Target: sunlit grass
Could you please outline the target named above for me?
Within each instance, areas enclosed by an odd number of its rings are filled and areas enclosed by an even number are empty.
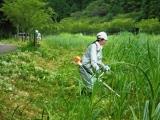
[[[160,35],[154,35],[142,34],[134,35],[130,33],[119,33],[121,34],[109,36],[109,40],[103,50],[103,54],[104,62],[111,66],[111,72],[103,76],[103,80],[115,90],[121,97],[116,97],[114,93],[105,88],[100,82],[96,83],[93,95],[90,97],[80,95],[81,85],[81,80],[78,68],[78,66],[74,65],[72,61],[75,56],[82,56],[85,51],[87,46],[96,39],[94,36],[87,36],[80,34],[73,35],[69,34],[63,34],[45,37],[41,43],[41,47],[34,49],[28,45],[25,47],[21,48],[16,52],[9,55],[0,57],[0,79],[1,80],[0,85],[1,96],[0,101],[0,110],[3,116],[7,119],[49,119],[58,120],[62,119],[69,120],[89,120],[93,119],[102,120],[121,120],[142,119],[149,118],[158,120],[160,111],[159,107],[160,95],[160,84],[159,80],[160,76]],[[9,109],[5,108],[9,106]]]

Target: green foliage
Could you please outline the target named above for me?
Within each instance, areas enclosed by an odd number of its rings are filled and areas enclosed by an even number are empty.
[[[157,20],[153,21],[152,26],[144,20],[141,20],[146,23],[138,22],[142,19],[158,19],[159,21],[160,15],[160,2],[157,0],[140,0],[142,1],[136,0],[33,0],[35,1],[29,0],[26,1],[22,0],[5,0],[4,3],[0,2],[0,8],[1,10],[0,15],[2,16],[0,19],[0,25],[2,26],[0,29],[0,34],[5,36],[14,33],[17,28],[17,32],[33,32],[34,29],[39,29],[42,33],[47,34],[57,33],[61,32],[78,33],[92,34],[100,31],[104,31],[104,30],[108,32],[113,33],[121,31],[135,31],[135,20],[137,23],[136,28],[144,32],[151,33],[159,33],[159,24]],[[71,16],[74,19],[67,19]],[[147,23],[149,25],[143,25]]]
[[[82,48],[80,47],[85,46],[90,43],[90,41],[94,39],[95,38],[91,36],[87,36],[80,34],[71,35],[71,34],[70,34],[65,33],[61,34],[53,36],[48,36],[46,37],[47,41],[45,41],[45,44],[51,48],[58,48],[56,49],[61,48],[71,49],[78,48]],[[64,40],[65,37],[65,42]]]
[[[29,0],[26,1],[22,0],[17,0],[13,1],[9,0],[6,0],[1,9],[10,21],[17,27],[18,31],[26,32],[30,32],[35,29],[43,29],[50,21],[51,23],[51,14],[53,14],[51,10],[46,10],[45,7],[45,3],[39,0],[33,0],[35,1]]]
[[[109,10],[108,6],[107,5],[104,1],[105,0],[98,0],[96,1],[95,1],[89,4],[85,10],[84,13],[85,14],[88,16],[103,16],[107,15],[107,14]]]
[[[95,19],[97,21],[92,21],[94,20],[87,18],[81,19],[77,19],[67,18],[69,19],[64,19],[64,20],[60,22],[59,26],[56,27],[59,27],[59,32],[77,33],[91,34],[95,33],[94,34],[100,31],[106,31],[110,33],[114,33],[122,31],[132,31],[134,29],[135,21],[131,18],[122,18],[114,19],[113,21],[107,22],[102,21],[97,18],[97,20]]]
[[[82,20],[84,19],[80,20],[68,19],[64,19],[66,20],[61,21],[60,26],[61,24],[61,28],[59,29],[61,32],[76,33],[80,33],[89,34],[94,33],[95,30],[97,32],[98,31],[98,27],[96,28],[97,27],[92,25],[94,24],[89,24],[89,22],[91,22],[86,19]]]
[[[160,19],[160,12],[159,14],[160,8],[160,4],[159,0],[151,0],[153,1],[147,0],[142,0],[141,6],[141,10],[142,14],[141,13],[141,18],[145,19],[152,18],[156,18]]]
[[[56,33],[62,32],[73,33],[78,33],[91,34],[95,34],[100,31],[105,31],[108,33],[116,33],[124,31],[136,32],[142,31],[140,32],[153,33],[158,34],[160,30],[160,23],[158,19],[157,18],[153,19],[146,19],[139,21],[139,22],[134,19],[131,17],[129,17],[130,15],[135,16],[139,13],[135,13],[128,15],[129,14],[124,15],[120,14],[115,17],[114,18],[114,19],[110,21],[106,21],[106,18],[100,19],[97,17],[95,17],[91,19],[87,17],[81,18],[82,19],[74,18],[68,18],[64,19],[59,23],[54,24],[54,29],[50,30]],[[137,31],[136,30],[137,28]]]
[[[103,61],[110,66],[112,71],[103,75],[103,81],[112,87],[121,97],[117,97],[113,94],[100,83],[98,81],[95,85],[92,97],[80,95],[81,89],[81,83],[82,81],[80,77],[78,67],[72,61],[73,57],[78,56],[76,55],[82,56],[88,45],[96,39],[96,36],[87,36],[80,34],[73,35],[71,34],[63,34],[46,37],[41,43],[41,47],[37,48],[32,48],[28,45],[20,48],[13,53],[4,56],[0,56],[0,90],[1,94],[0,101],[0,109],[1,113],[0,116],[4,116],[4,119],[15,119],[19,120],[34,119],[48,119],[61,120],[59,119],[71,120],[96,119],[101,120],[105,119],[110,120],[122,120],[120,119],[129,120],[136,119],[141,120],[149,117],[154,120],[159,120],[160,105],[159,101],[160,89],[159,85],[160,71],[160,40],[159,42],[160,35],[139,34],[135,35],[126,32],[115,35],[109,36],[109,40],[103,50]]]
[[[49,6],[50,6],[54,9],[58,16],[58,18],[57,16],[58,21],[64,18],[69,16],[73,13],[79,11],[81,11],[91,2],[95,0],[57,0],[59,1],[55,0],[47,0],[49,4]]]
[[[141,10],[141,2],[143,1],[137,0],[119,0],[119,2],[123,8],[122,8],[125,13],[129,13],[135,11],[133,12],[137,12]]]
[[[135,21],[133,19],[129,18],[128,19],[126,18],[122,19],[114,19],[114,20],[110,22],[109,27],[106,31],[113,33],[119,32],[122,31],[132,31],[133,30],[135,26],[133,25],[135,25]]]
[[[136,25],[140,30],[141,32],[152,33],[160,33],[160,23],[158,19],[148,19],[146,20],[142,20]]]
[[[126,13],[137,12],[141,11],[139,15],[137,17],[141,19],[142,18],[153,18],[157,17],[159,20],[160,14],[159,15],[160,8],[160,4],[158,0],[151,0],[153,1],[147,0],[140,0],[142,1],[136,0],[96,0],[80,0],[82,1],[76,0],[58,0],[60,1],[52,0],[48,0],[50,5],[53,9],[55,9],[59,16],[59,20],[63,19],[63,18],[68,17],[72,14],[73,15],[71,16],[78,15],[73,13],[82,12],[80,13],[84,16],[105,16],[109,19],[111,19],[116,15],[120,13],[124,14]]]
[[[59,1],[55,0],[48,0],[49,4],[49,6],[51,6],[54,10],[55,8],[55,12],[56,12],[58,16],[57,15],[58,19],[61,19],[65,17],[69,16],[69,15],[71,11],[70,12],[70,7],[67,1],[65,0],[57,0]]]

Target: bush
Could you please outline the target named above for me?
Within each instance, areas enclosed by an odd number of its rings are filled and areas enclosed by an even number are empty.
[[[91,2],[85,10],[86,11],[83,11],[84,14],[88,16],[106,16],[108,11],[108,9],[107,11],[108,5],[103,1],[105,0],[99,0]]]
[[[76,11],[78,12],[71,13],[71,17],[78,18],[79,18],[84,14],[80,11]]]
[[[134,29],[135,25],[135,21],[131,18],[122,18],[120,19],[115,19],[110,22],[109,25],[108,31],[111,33],[114,33],[122,31],[132,31]]]
[[[142,20],[138,23],[136,25],[140,30],[141,32],[152,33],[156,33],[156,34],[160,33],[160,23],[158,19],[156,18],[154,19],[150,19]]]
[[[50,31],[52,31],[55,33],[65,32],[68,33],[77,33],[90,34],[94,34],[100,31],[105,31],[108,33],[115,33],[125,31],[133,32],[138,33],[139,31],[149,33],[160,33],[160,21],[159,23],[158,19],[153,19],[143,20],[137,23],[135,21],[133,18],[129,18],[121,17],[115,18],[111,21],[106,21],[105,18],[98,18],[96,17],[91,19],[87,17],[79,19],[71,18],[64,19],[59,23],[53,25],[53,29]]]
[[[59,32],[75,33],[80,33],[89,34],[94,32],[95,26],[94,28],[92,24],[90,24],[90,20],[86,19],[82,19],[78,20],[79,19],[67,18],[69,19],[64,19],[64,20],[60,22],[61,26],[61,28],[59,28]]]
[[[61,21],[59,27],[58,27],[57,27],[59,32],[77,33],[92,34],[94,34],[100,31],[104,31],[112,33],[114,33],[122,31],[132,31],[130,30],[134,29],[134,20],[130,18],[124,19],[125,18],[119,19],[114,19],[113,21],[109,22],[103,22],[105,21],[98,22],[98,18],[97,21],[93,21],[93,20],[88,18],[78,19],[69,18],[67,19],[63,19],[65,20]],[[58,26],[58,24],[56,25]]]

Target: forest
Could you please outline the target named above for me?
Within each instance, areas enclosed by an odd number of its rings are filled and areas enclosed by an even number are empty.
[[[28,1],[20,0],[4,0],[6,1],[0,0],[0,6],[1,10],[0,11],[0,35],[6,37],[11,36],[19,32],[23,32],[32,33],[34,29],[39,29],[45,34],[57,33],[62,32],[77,33],[81,32],[87,34],[92,34],[102,29],[111,33],[116,33],[122,31],[129,31],[134,32],[138,30],[142,32],[155,33],[159,33],[160,29],[159,23],[160,15],[160,4],[158,0],[151,0],[153,1],[147,0],[26,0]],[[68,28],[65,26],[71,26]],[[74,24],[71,23],[74,22]]]

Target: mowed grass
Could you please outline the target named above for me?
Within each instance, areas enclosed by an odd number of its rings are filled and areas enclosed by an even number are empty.
[[[32,48],[29,44],[19,43],[20,45],[24,44],[15,52],[7,55],[0,56],[0,89],[1,93],[0,102],[0,118],[5,119],[13,119],[20,120],[35,119],[44,120],[48,119],[53,120],[109,120],[142,120],[140,119],[147,120],[148,119],[159,120],[160,116],[160,73],[160,35],[154,35],[142,34],[134,35],[130,33],[119,33],[121,34],[109,36],[109,40],[104,47],[103,52],[104,63],[107,63],[111,68],[111,72],[104,75],[103,80],[115,90],[121,97],[116,96],[101,84],[97,82],[95,86],[93,95],[90,97],[80,95],[81,85],[82,80],[81,80],[78,68],[73,62],[74,56],[82,56],[85,51],[87,46],[96,39],[95,36],[87,36],[80,34],[73,35],[71,34],[63,34],[45,37],[41,43],[41,47],[37,48]]]

